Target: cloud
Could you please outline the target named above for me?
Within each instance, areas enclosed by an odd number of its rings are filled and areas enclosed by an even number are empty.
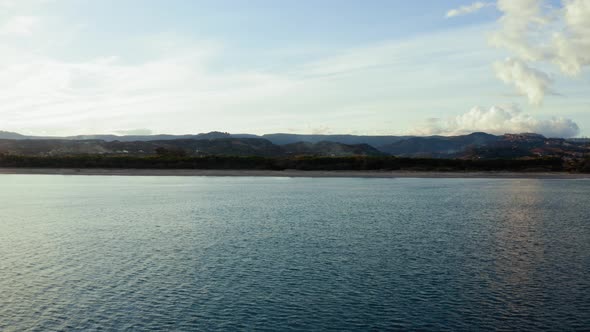
[[[9,8],[15,7],[17,3],[17,0],[0,0],[0,7]]]
[[[44,50],[39,43],[0,43],[0,129],[37,133],[48,129],[55,135],[66,135],[111,132],[115,129],[152,128],[154,132],[193,133],[219,128],[229,131],[262,133],[297,126],[299,132],[349,132],[357,130],[363,133],[388,134],[402,130],[424,112],[436,109],[452,110],[465,104],[495,103],[492,97],[482,99],[481,92],[496,83],[492,75],[486,75],[496,54],[481,37],[485,28],[473,26],[467,29],[455,29],[410,38],[356,46],[348,49],[324,50],[286,66],[277,65],[269,56],[260,61],[270,60],[268,67],[223,62],[224,54],[232,52],[231,45],[218,41],[211,43],[182,38],[169,42],[176,34],[172,32],[159,38],[147,37],[135,42],[129,39],[129,49],[101,48],[88,55],[72,56]],[[72,39],[66,47],[72,50],[84,49],[86,35],[80,35],[80,40]],[[329,124],[330,128],[310,128],[306,123]],[[43,35],[61,37],[66,31],[48,31]],[[138,49],[147,50],[135,59]]]
[[[146,50],[137,60],[116,49],[100,48],[102,55],[66,58],[45,51],[37,44],[30,50],[30,43],[0,43],[0,129],[34,133],[51,130],[51,135],[69,135],[108,132],[118,129],[149,128],[159,133],[189,133],[209,131],[216,128],[234,132],[268,133],[297,126],[299,132],[314,132],[307,124],[329,124],[331,132],[352,132],[388,134],[405,129],[406,124],[418,116],[413,112],[434,109],[445,98],[455,98],[452,93],[458,89],[467,95],[461,97],[461,103],[476,104],[482,102],[477,95],[482,84],[494,83],[493,78],[486,81],[480,79],[489,69],[482,57],[493,60],[493,50],[485,48],[481,26],[465,30],[445,31],[399,41],[394,40],[311,54],[309,59],[294,61],[290,66],[252,66],[222,62],[231,45],[216,41],[198,41],[182,38],[170,45],[169,38],[145,38],[129,45],[136,55],[137,49]],[[85,44],[66,44],[72,50],[80,49]],[[455,69],[467,63],[471,65],[461,71]],[[430,91],[429,98],[423,98],[426,90]],[[274,59],[266,57],[272,65]]]
[[[121,130],[115,131],[116,134],[121,135],[141,136],[153,135],[153,131],[152,130],[143,128],[144,129],[139,129]]]
[[[230,108],[236,109],[243,105],[279,94],[290,85],[289,80],[272,74],[256,71],[235,71],[213,72],[208,67],[208,63],[217,50],[207,50],[207,46],[195,44],[172,54],[166,54],[140,63],[128,63],[116,57],[108,56],[77,62],[63,61],[38,54],[0,45],[0,61],[4,60],[4,65],[0,66],[0,101],[1,127],[33,131],[51,128],[67,134],[81,134],[91,132],[112,132],[112,127],[129,128],[157,124],[156,130],[164,132],[168,128],[178,128],[183,131],[197,130],[215,127],[228,122],[222,115],[212,116]]]
[[[56,0],[0,0],[0,8],[10,9],[19,8],[28,8],[35,7],[47,4],[51,2],[58,1]]]
[[[321,125],[322,126],[312,127],[309,129],[309,133],[310,131],[312,135],[326,135],[331,133],[332,131],[330,127],[329,126]]]
[[[8,19],[7,21],[0,25],[0,35],[6,35],[11,36],[22,37],[31,36],[39,25],[40,21],[37,17],[31,16],[16,16]]]
[[[466,15],[474,13],[486,7],[492,6],[495,4],[493,3],[488,3],[479,1],[470,5],[462,6],[458,8],[450,10],[446,13],[446,17],[449,18]]]
[[[574,121],[564,118],[555,118],[548,120],[543,120],[537,119],[530,115],[524,113],[516,106],[508,107],[493,106],[489,109],[484,109],[480,107],[474,107],[468,112],[453,118],[445,119],[430,119],[422,126],[414,129],[413,134],[422,135],[457,135],[468,134],[474,132],[483,132],[500,135],[507,133],[538,133],[550,137],[573,137],[579,134],[579,127]]]
[[[489,36],[489,41],[492,46],[508,51],[515,60],[508,61],[503,64],[495,64],[497,76],[506,83],[512,83],[521,94],[526,95],[532,104],[538,104],[550,90],[551,81],[548,74],[532,68],[533,64],[552,65],[563,75],[573,77],[580,75],[585,67],[590,65],[590,2],[586,0],[562,0],[562,7],[551,7],[546,0],[498,0],[497,7],[502,14],[498,22],[500,27]]]
[[[566,29],[560,32],[556,32],[553,36],[553,52],[551,60],[558,66],[563,73],[570,76],[578,76],[584,67],[590,65],[590,2],[586,0],[564,0],[565,5],[562,11],[565,18]]]
[[[543,47],[542,42],[544,30],[548,26],[549,19],[542,10],[543,0],[498,0],[497,7],[502,14],[498,21],[500,27],[490,35],[489,41],[492,46],[505,49],[512,53],[513,55],[526,61],[537,61],[543,59],[547,50]]]
[[[499,61],[493,64],[497,77],[505,83],[510,84],[516,87],[520,94],[526,96],[531,104],[537,105],[541,104],[546,93],[550,90],[550,86],[552,82],[551,78],[543,72],[527,66],[527,64],[521,60],[508,58],[504,61]]]

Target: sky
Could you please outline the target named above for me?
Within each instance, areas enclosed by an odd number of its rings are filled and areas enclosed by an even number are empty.
[[[214,131],[261,134],[281,132],[296,133],[376,135],[450,135],[481,131],[493,133],[536,132],[555,137],[590,136],[590,0],[501,0],[495,1],[427,0],[280,0],[0,0],[0,130],[38,135],[196,133]]]

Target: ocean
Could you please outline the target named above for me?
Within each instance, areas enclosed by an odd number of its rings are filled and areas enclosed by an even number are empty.
[[[254,331],[447,330],[587,330],[590,324],[590,180],[483,179],[388,179],[332,178],[69,176],[49,175],[0,175],[0,331],[142,331],[245,330]]]

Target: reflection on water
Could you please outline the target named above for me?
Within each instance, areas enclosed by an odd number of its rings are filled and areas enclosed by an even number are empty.
[[[539,234],[543,229],[544,215],[539,213],[542,209],[537,208],[544,205],[542,182],[537,180],[529,180],[524,183],[516,181],[507,187],[506,198],[509,203],[502,206],[498,211],[497,220],[500,226],[496,228],[496,247],[503,249],[495,263],[497,272],[505,278],[504,282],[509,283],[516,287],[520,284],[531,280],[535,268],[544,258],[544,238]]]
[[[475,330],[479,329],[528,330],[581,330],[590,325],[590,204],[590,181],[555,180],[359,179],[188,178],[122,177],[0,176],[0,330],[205,330],[341,330],[430,329]]]
[[[494,236],[493,240],[495,255],[493,262],[493,273],[490,277],[489,282],[493,292],[505,294],[502,303],[506,306],[504,315],[509,319],[513,317],[531,317],[535,315],[535,307],[529,305],[529,301],[533,300],[537,302],[542,299],[535,298],[542,293],[530,294],[528,290],[536,285],[535,274],[544,261],[545,238],[542,234],[545,215],[544,210],[539,208],[545,205],[543,182],[538,180],[529,180],[525,181],[514,181],[507,186],[505,192],[500,194],[505,197],[499,201],[504,203],[498,207],[498,212],[495,220],[498,224],[494,229]]]

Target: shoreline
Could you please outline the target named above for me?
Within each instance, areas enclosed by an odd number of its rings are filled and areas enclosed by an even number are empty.
[[[291,170],[276,171],[268,170],[214,170],[192,169],[80,169],[66,168],[62,169],[56,168],[0,168],[0,175],[56,175],[79,176],[201,176],[224,177],[282,177],[305,178],[458,178],[523,179],[590,179],[590,174],[567,173],[561,172],[448,172],[426,171],[313,171]]]

